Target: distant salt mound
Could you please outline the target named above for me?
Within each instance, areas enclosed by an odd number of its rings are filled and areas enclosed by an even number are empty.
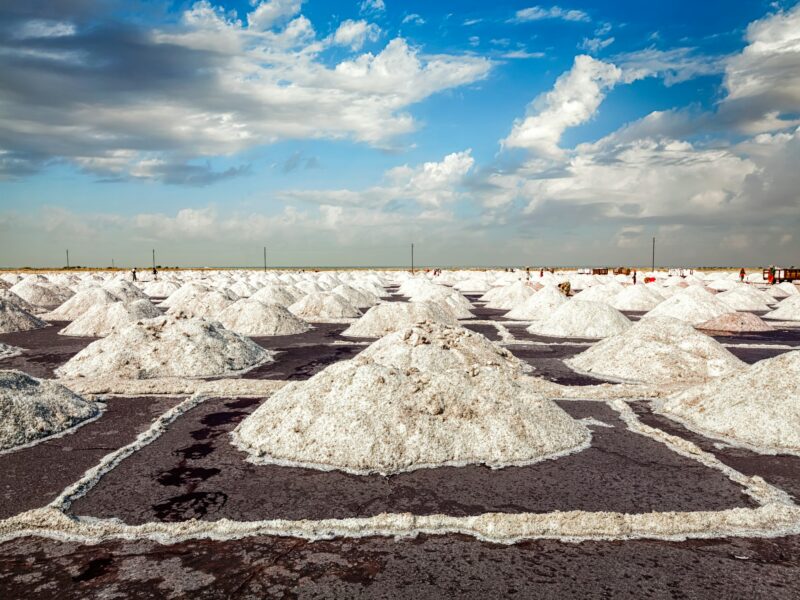
[[[790,296],[796,296],[800,295],[800,290],[797,285],[791,282],[783,282],[770,287],[774,288],[778,288]]]
[[[429,302],[438,305],[446,310],[454,319],[469,319],[474,318],[474,314],[470,311],[473,307],[469,300],[458,291],[446,286],[435,285],[431,285],[414,292],[410,299],[414,302]]]
[[[9,291],[13,292],[27,302],[35,306],[44,307],[55,307],[61,305],[73,295],[73,292],[67,288],[49,283],[45,284],[33,282],[29,279],[26,279],[11,287]]]
[[[99,414],[101,408],[97,403],[88,401],[75,394],[63,386],[50,381],[37,379],[19,371],[5,370],[0,372],[0,413],[3,417],[0,421],[0,451],[31,443],[48,436],[63,432],[76,425]]]
[[[535,321],[526,329],[530,333],[552,337],[603,338],[620,333],[632,325],[630,320],[617,310],[605,303],[584,301],[573,299],[558,307],[550,316],[540,321]]]
[[[574,298],[582,301],[601,302],[610,303],[613,298],[625,289],[619,282],[611,282],[586,288],[574,296]]]
[[[22,349],[0,342],[0,360],[17,356],[21,355],[24,351]]]
[[[161,280],[157,281],[151,281],[147,282],[142,285],[142,290],[148,297],[155,298],[166,298],[181,288],[176,282],[165,280]]]
[[[529,464],[580,450],[589,445],[590,432],[550,400],[537,393],[525,377],[514,378],[494,368],[455,369],[438,372],[396,369],[363,356],[358,357],[332,365],[306,381],[291,383],[280,390],[239,425],[233,435],[235,445],[250,454],[254,462],[343,471],[360,475],[379,473],[385,475],[425,468],[482,464],[493,468]]]
[[[680,292],[672,296],[658,305],[642,318],[663,317],[670,317],[679,319],[694,325],[698,325],[709,320],[734,311],[730,306],[710,295],[698,297],[690,293]]]
[[[555,286],[547,285],[530,297],[524,302],[507,313],[505,317],[509,319],[528,321],[526,320],[542,320],[548,318],[553,311],[563,304],[568,302],[567,297]]]
[[[306,280],[300,281],[294,284],[294,287],[305,295],[308,295],[322,293],[327,291],[326,287],[322,286],[318,283],[313,281]]]
[[[775,309],[764,315],[764,318],[769,319],[788,321],[800,321],[800,296],[792,295],[781,301]]]
[[[221,324],[200,319],[186,319],[163,316],[131,324],[127,327],[89,345],[56,371],[58,377],[67,378],[90,377],[112,377],[122,379],[145,379],[167,377],[207,377],[236,375],[273,359],[273,354],[250,340],[226,329]]]
[[[242,298],[224,310],[217,316],[217,320],[227,329],[242,335],[251,336],[271,336],[300,334],[309,330],[310,325],[290,312],[285,307],[274,304],[266,304],[254,298]]]
[[[280,285],[267,285],[254,293],[251,298],[266,304],[275,304],[287,307],[294,303],[302,298],[304,294],[292,289],[290,286]]]
[[[456,290],[467,293],[486,293],[490,288],[490,286],[486,280],[482,278],[469,278],[458,282],[453,285]]]
[[[0,299],[0,334],[11,333],[22,331],[27,331],[44,327],[49,324],[19,307],[5,300]]]
[[[14,293],[7,289],[0,289],[0,300],[7,302],[29,313],[37,315],[47,311],[44,308],[32,305]]]
[[[499,293],[493,297],[491,301],[486,304],[487,308],[503,310],[510,310],[522,304],[536,293],[533,287],[522,281],[518,281],[500,289]]]
[[[257,290],[247,283],[243,281],[238,281],[231,285],[229,290],[241,298],[249,298]]]
[[[197,282],[189,282],[184,284],[165,299],[160,305],[161,306],[169,308],[174,305],[184,303],[191,299],[209,292],[210,288],[207,286]]]
[[[138,321],[154,318],[161,316],[162,312],[147,299],[130,302],[117,302],[109,304],[100,304],[92,307],[59,332],[59,335],[93,337],[105,337]]]
[[[491,367],[515,376],[530,370],[529,366],[515,357],[506,349],[492,342],[484,336],[459,326],[454,327],[431,322],[424,322],[386,335],[372,344],[360,354],[381,364],[401,370],[415,369],[421,372],[436,373],[452,369],[466,370],[478,367]]]
[[[633,285],[625,287],[610,300],[610,305],[619,310],[634,311],[649,311],[665,300],[665,297],[647,285]]]
[[[685,383],[699,383],[714,377],[730,374],[747,366],[717,341],[707,335],[697,331],[688,323],[669,317],[657,317],[639,321],[622,333],[602,340],[585,351],[565,361],[568,366],[578,371],[607,379],[654,384]]]
[[[337,294],[326,292],[313,292],[302,298],[288,307],[290,312],[307,321],[314,322],[322,322],[331,319],[353,318],[361,316],[360,310],[351,303]]]
[[[129,281],[119,279],[103,285],[103,288],[110,292],[115,296],[124,302],[132,302],[138,300],[145,300],[150,298],[145,292]]]
[[[734,310],[739,311],[766,311],[770,310],[768,303],[772,303],[775,301],[766,294],[752,288],[746,286],[744,287],[736,287],[717,295],[716,298],[726,304]]]
[[[106,289],[95,287],[78,292],[65,302],[51,312],[43,314],[42,318],[49,321],[72,321],[78,318],[94,306],[110,304],[120,302],[119,298]]]
[[[791,351],[770,359],[760,361],[739,371],[671,396],[656,404],[656,410],[702,434],[735,443],[765,454],[800,454],[800,410],[797,405],[800,394],[800,351]]]
[[[168,310],[166,314],[177,316],[182,316],[188,318],[199,318],[216,319],[219,314],[233,304],[238,299],[231,294],[216,290],[212,290],[207,292],[188,297],[184,299],[174,301]]]
[[[700,324],[696,326],[698,329],[712,332],[727,333],[750,333],[772,331],[773,328],[756,315],[746,312],[737,312],[722,315]]]
[[[411,302],[407,303],[391,302],[392,303],[381,304],[371,308],[360,318],[343,331],[341,335],[351,337],[378,338],[402,329],[424,322],[433,322],[454,327],[458,325],[457,320],[445,309],[437,304],[429,302]]]
[[[380,298],[374,294],[360,290],[346,284],[340,284],[330,291],[341,296],[355,307],[360,309],[372,307],[380,302]]]

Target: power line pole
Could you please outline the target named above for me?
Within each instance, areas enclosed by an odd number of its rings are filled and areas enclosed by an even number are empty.
[[[156,250],[152,249],[152,265],[154,270],[156,266],[155,261],[155,251]]]
[[[653,237],[652,242],[652,266],[651,270],[654,271],[655,269],[655,249],[656,239],[657,238]]]
[[[414,273],[414,245],[412,242],[411,247],[411,268],[412,276]]]
[[[264,271],[266,274],[267,268],[267,251],[266,247],[263,248],[264,266]]]
[[[66,267],[69,268],[69,251],[67,248],[66,253]]]

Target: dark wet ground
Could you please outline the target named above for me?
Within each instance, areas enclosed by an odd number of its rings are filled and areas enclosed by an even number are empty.
[[[17,369],[36,377],[47,378],[53,378],[53,370],[65,363],[76,354],[98,338],[87,337],[62,336],[57,333],[70,322],[55,322],[44,328],[23,332],[18,332],[0,335],[1,342],[27,350],[22,355],[0,360],[0,369]]]
[[[488,324],[474,324],[467,322],[461,322],[460,325],[467,329],[481,334],[493,341],[501,341],[501,338],[496,327]]]
[[[9,453],[0,455],[0,518],[6,518],[23,511],[44,506],[55,498],[62,490],[82,476],[84,472],[99,462],[102,457],[133,441],[138,434],[148,428],[153,420],[179,402],[180,398],[162,398],[143,397],[139,398],[112,398],[107,400],[107,409],[100,418],[77,429],[73,433]]]
[[[792,495],[796,502],[800,502],[800,457],[788,455],[763,455],[744,449],[728,446],[719,448],[714,445],[715,441],[695,433],[665,416],[653,413],[647,402],[637,402],[630,404],[641,420],[648,425],[661,429],[666,432],[692,441],[704,450],[713,454],[722,462],[747,475],[759,475],[767,481]]]
[[[630,432],[606,404],[594,402],[562,402],[562,406],[575,418],[594,417],[613,427],[593,426],[592,448],[553,461],[495,470],[480,466],[426,469],[390,476],[362,476],[269,465],[254,465],[245,461],[247,455],[230,445],[228,433],[260,404],[259,399],[211,400],[179,418],[163,436],[121,464],[72,507],[73,514],[120,519],[129,523],[227,518],[239,520],[366,517],[384,512],[441,513],[459,516],[495,512],[548,512],[556,510],[607,510],[632,513],[655,511],[717,510],[753,504],[740,488],[720,473],[674,453],[658,442]]]
[[[0,544],[0,597],[12,599],[157,598],[199,599],[312,598],[444,599],[535,598],[559,600],[567,598],[641,599],[794,599],[800,596],[800,538],[696,540],[683,542],[638,541],[573,543],[539,540],[508,546],[486,543],[461,535],[423,536],[411,539],[364,538],[312,542],[291,538],[264,536],[228,541],[194,540],[167,546],[145,541],[128,542],[116,541],[94,545],[23,538]]]

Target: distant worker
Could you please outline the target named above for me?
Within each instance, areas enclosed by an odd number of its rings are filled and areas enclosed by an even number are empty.
[[[771,265],[769,271],[769,277],[768,281],[770,285],[774,284],[775,280],[776,269],[775,269],[774,265]]]
[[[530,267],[526,267],[526,279],[529,280],[531,279]]]
[[[632,276],[632,279],[633,285],[636,285],[637,281],[637,271],[634,269]]]
[[[744,282],[745,277],[746,273],[744,268],[742,267],[740,270],[739,274],[740,282]]]
[[[157,280],[157,271],[156,267],[153,267],[152,272],[154,280]]]
[[[539,277],[542,278],[543,276],[544,269],[542,268],[540,268],[540,272]]]
[[[137,271],[135,267],[132,270],[132,279],[135,283],[137,280]]]

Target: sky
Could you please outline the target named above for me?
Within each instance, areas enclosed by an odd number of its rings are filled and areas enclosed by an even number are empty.
[[[417,265],[462,266],[549,265],[601,266],[650,264],[653,236],[658,265],[800,265],[800,4],[793,0],[672,0],[668,2],[560,0],[558,4],[526,1],[304,0],[178,1],[146,0],[0,0],[0,267],[62,267],[69,249],[71,264],[96,267],[147,265],[155,248],[158,264],[174,266],[260,266],[266,246],[268,266],[401,266],[409,263],[412,242]]]

